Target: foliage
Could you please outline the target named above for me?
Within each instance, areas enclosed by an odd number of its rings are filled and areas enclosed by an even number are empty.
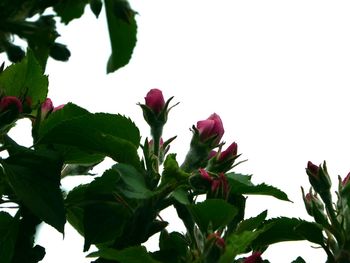
[[[56,29],[56,23],[58,19],[64,24],[68,24],[73,20],[79,18],[84,14],[85,8],[88,4],[93,14],[98,18],[103,6],[105,7],[110,38],[112,53],[107,65],[107,73],[113,72],[121,67],[125,66],[129,61],[136,43],[136,37],[137,27],[135,19],[136,12],[132,10],[127,0],[105,0],[104,3],[100,0],[78,0],[74,1],[68,0],[51,0],[47,1],[33,0],[4,0],[0,2],[0,52],[6,52],[8,59],[12,62],[19,62],[24,58],[25,54],[24,50],[14,40],[16,36],[26,41],[28,46],[32,51],[42,67],[45,68],[48,57],[61,61],[67,61],[70,56],[70,51],[65,45],[56,41],[59,35]]]
[[[327,255],[327,262],[349,262],[350,200],[350,174],[343,180],[339,179],[336,205],[332,201],[331,184],[325,163],[317,166],[309,162],[306,170],[312,186],[308,194],[302,193],[306,209],[315,222],[285,217],[269,218],[266,210],[257,212],[255,217],[245,218],[245,208],[250,195],[265,195],[284,201],[290,201],[287,195],[278,188],[264,183],[254,185],[251,175],[235,173],[235,168],[239,163],[238,144],[234,142],[223,151],[224,144],[221,140],[224,132],[223,123],[219,115],[215,114],[191,127],[193,135],[184,162],[179,164],[175,153],[169,153],[169,148],[175,137],[166,140],[162,137],[171,109],[178,104],[171,104],[173,97],[165,100],[161,91],[153,88],[146,96],[144,104],[138,104],[150,128],[151,138],[146,138],[141,144],[141,132],[132,120],[119,114],[93,113],[72,103],[53,108],[51,99],[47,98],[48,88],[48,77],[43,74],[48,57],[65,61],[69,56],[69,51],[63,44],[55,42],[58,35],[55,26],[57,17],[65,24],[83,15],[86,5],[90,6],[92,12],[98,17],[104,5],[112,48],[112,52],[107,65],[107,72],[112,72],[129,63],[136,40],[136,14],[126,0],[103,0],[52,1],[5,0],[0,3],[0,52],[6,52],[10,61],[17,62],[0,71],[0,258],[3,263],[38,262],[45,257],[45,248],[34,242],[37,226],[43,222],[50,225],[64,235],[65,224],[70,223],[84,238],[84,252],[95,244],[97,250],[87,256],[96,258],[95,263],[119,262],[124,263],[143,262],[198,263],[269,262],[262,259],[267,248],[278,242],[306,240],[323,248]],[[115,163],[90,183],[79,185],[69,192],[63,191],[60,186],[62,177],[78,175],[92,175],[89,171],[109,156]],[[33,145],[28,147],[21,146],[7,134],[19,119],[28,118],[32,124]],[[171,207],[176,210],[186,229],[184,233],[168,232],[168,223],[161,218],[160,212]],[[148,251],[144,244],[154,234],[159,234],[159,249],[153,253]],[[26,53],[12,41],[14,35],[27,40],[28,48]],[[305,262],[300,256],[292,262]]]

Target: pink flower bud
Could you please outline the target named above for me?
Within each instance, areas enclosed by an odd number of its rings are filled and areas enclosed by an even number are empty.
[[[263,261],[261,257],[261,254],[263,253],[259,252],[253,252],[252,255],[244,259],[243,263],[262,263]]]
[[[22,103],[17,97],[13,96],[6,96],[2,98],[1,97],[0,104],[0,111],[3,112],[9,109],[10,108],[15,107],[18,111],[18,113],[21,113],[23,110]]]
[[[238,147],[237,143],[233,142],[225,151],[221,152],[221,153],[218,159],[220,161],[224,161],[233,158],[237,156]]]
[[[211,159],[217,155],[217,151],[212,150],[209,154],[208,159]]]
[[[216,136],[215,143],[219,143],[224,133],[223,123],[222,122],[220,116],[215,113],[213,113],[208,119],[200,121],[197,122],[197,128],[199,132],[200,138],[203,142],[204,141],[215,136]]]
[[[157,114],[163,109],[165,105],[165,101],[161,90],[157,89],[151,89],[147,94],[145,98],[145,103],[148,107],[152,109],[153,112]]]
[[[342,180],[342,186],[344,187],[349,183],[350,177],[350,172],[349,172],[346,177]]]
[[[42,120],[54,109],[53,104],[50,98],[48,98],[42,103],[41,108],[41,118]]]
[[[58,111],[58,110],[62,109],[65,105],[66,104],[62,104],[58,106],[53,108],[52,112]]]
[[[200,174],[203,179],[209,182],[212,182],[212,179],[206,170],[202,168],[200,168],[199,171]]]
[[[307,173],[310,177],[311,176],[315,178],[318,178],[319,176],[318,174],[320,167],[314,164],[310,161],[308,161],[306,171],[307,169]]]
[[[224,198],[226,198],[229,193],[229,188],[228,181],[224,173],[219,173],[218,177],[212,180],[211,187],[211,192],[214,193],[221,191],[220,193],[221,193]]]

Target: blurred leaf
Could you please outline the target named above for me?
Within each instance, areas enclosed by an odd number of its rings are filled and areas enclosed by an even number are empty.
[[[237,255],[242,253],[246,253],[251,244],[263,231],[264,230],[261,230],[257,231],[244,231],[238,234],[233,234],[229,236],[226,240],[226,246],[224,254],[220,257],[219,263],[231,263],[233,258]]]
[[[299,257],[292,261],[291,263],[306,263],[304,259],[303,258],[299,256]]]
[[[76,18],[80,18],[83,15],[86,4],[88,4],[89,0],[61,0],[54,6],[54,10],[57,14],[57,15],[61,17],[61,21],[66,24],[67,24],[71,21]]]
[[[50,51],[55,44],[55,40],[59,35],[56,30],[56,23],[54,15],[41,15],[36,22],[28,22],[28,27],[35,28],[30,34],[26,34],[25,38],[27,39],[28,45],[31,49],[41,66],[44,71],[46,66],[47,61]]]
[[[88,257],[100,257],[109,260],[115,260],[121,263],[141,263],[139,262],[146,263],[160,263],[160,262],[153,259],[147,251],[145,247],[141,246],[136,246],[134,247],[129,247],[125,249],[121,250],[111,249],[102,249],[96,252],[94,252],[88,255]]]
[[[101,0],[90,0],[90,6],[91,10],[94,14],[96,17],[97,18],[98,18],[102,8],[102,4],[103,5]]]
[[[0,75],[0,92],[7,96],[13,96],[22,97],[26,96],[31,97],[34,105],[40,101],[42,101],[46,98],[48,90],[48,80],[47,76],[43,75],[43,71],[40,65],[30,50],[28,50],[27,55],[20,63],[13,64],[5,69]]]
[[[56,155],[56,153],[50,151],[36,150],[37,151],[28,150],[11,156],[7,159],[1,162],[8,180],[15,193],[22,202],[38,217],[55,228],[62,233],[64,232],[65,214],[63,200],[60,188],[60,175],[62,164],[60,157]]]
[[[98,163],[94,164],[90,164],[92,165],[86,164],[81,165],[79,164],[73,164],[65,165],[65,166],[61,173],[61,178],[63,178],[67,176],[74,176],[79,175],[77,176],[84,175],[92,175],[90,176],[97,175],[89,172],[94,168],[94,166],[98,164]]]
[[[192,215],[194,220],[202,232],[207,232],[210,224],[213,232],[219,228],[226,226],[235,216],[237,213],[237,209],[225,201],[221,199],[208,199],[203,202],[188,206],[189,210]]]
[[[12,261],[12,255],[13,257],[16,242],[19,224],[18,226],[18,220],[14,218],[6,212],[0,211],[0,254],[1,262],[4,263],[11,263]]]
[[[108,61],[107,68],[107,73],[111,73],[124,66],[128,63],[132,55],[136,42],[137,25],[135,18],[135,11],[132,10],[127,0],[105,0],[105,7],[108,26],[112,50],[112,53]]]
[[[238,178],[237,174],[232,173],[228,173],[227,176],[230,185],[231,193],[236,194],[246,194],[263,195],[267,195],[272,196],[278,199],[286,201],[290,201],[287,195],[282,191],[272,186],[264,184],[254,185],[250,182],[250,178],[245,178],[241,174]]]
[[[252,231],[260,226],[262,223],[266,218],[267,214],[267,210],[265,210],[265,211],[259,214],[258,216],[247,219],[240,222],[235,233],[238,234],[244,231]]]

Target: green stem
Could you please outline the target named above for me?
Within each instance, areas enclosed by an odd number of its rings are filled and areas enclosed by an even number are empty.
[[[334,210],[333,207],[331,195],[329,192],[328,192],[321,195],[320,195],[322,199],[325,204],[326,211],[329,218],[331,222],[332,227],[330,230],[336,239],[338,244],[338,248],[341,248],[344,244],[344,237],[342,234],[342,229],[340,224],[338,220]]]
[[[163,129],[163,126],[159,126],[155,127],[152,127],[151,132],[153,138],[154,146],[153,151],[155,156],[159,159],[160,147],[160,141]]]
[[[181,167],[184,171],[189,173],[199,168],[205,168],[200,166],[204,166],[204,162],[208,160],[209,151],[207,147],[203,145],[203,146],[197,145],[199,146],[192,146],[191,144],[191,147],[185,158],[185,159]]]

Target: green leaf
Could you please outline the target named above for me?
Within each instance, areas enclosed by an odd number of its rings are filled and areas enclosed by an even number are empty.
[[[123,183],[118,185],[118,191],[122,193],[127,197],[130,198],[143,199],[148,198],[154,195],[154,193],[149,190],[146,185],[143,175],[140,173],[133,167],[129,165],[125,164],[117,164],[112,167],[112,170],[117,172]]]
[[[220,263],[231,263],[235,256],[242,253],[246,253],[251,244],[263,231],[264,230],[261,230],[257,231],[244,231],[238,234],[233,234],[228,237],[226,241],[226,246],[224,254],[220,257],[219,262]]]
[[[123,116],[110,114],[100,113],[92,114],[80,111],[77,117],[66,117],[67,106],[69,112],[73,108],[77,109],[77,106],[72,105],[67,105],[62,109],[63,113],[59,113],[64,117],[57,117],[53,114],[54,121],[48,120],[47,124],[43,123],[39,131],[38,143],[45,144],[58,144],[76,147],[83,151],[90,153],[101,154],[109,156],[113,159],[118,162],[131,164],[136,167],[140,167],[140,162],[137,151],[140,140],[139,130],[131,120]]]
[[[0,92],[7,96],[11,96],[22,97],[27,96],[31,98],[34,105],[39,102],[42,102],[46,98],[48,90],[48,80],[47,76],[43,75],[43,70],[31,51],[28,49],[27,55],[20,63],[13,64],[5,69],[0,75]]]
[[[253,247],[257,250],[265,247],[275,243],[286,241],[295,241],[304,240],[307,238],[302,235],[302,231],[300,233],[296,231],[297,227],[301,225],[306,222],[300,219],[293,218],[279,217],[281,218],[276,218],[265,221],[261,229],[263,231],[259,236],[253,243]],[[304,232],[304,226],[300,229],[303,230]],[[308,235],[310,234],[305,234]]]
[[[298,257],[294,260],[290,263],[306,263],[304,259],[303,258],[299,256],[300,257]]]
[[[57,14],[57,15],[61,17],[61,21],[66,24],[67,24],[74,19],[79,18],[83,15],[85,7],[89,0],[61,0],[54,6],[54,10]]]
[[[88,203],[84,208],[84,234],[85,238],[84,251],[88,250],[91,244],[96,244],[110,242],[114,241],[118,237],[123,233],[124,227],[129,218],[129,213],[127,209],[122,205],[116,202],[100,201]]]
[[[245,178],[241,174],[238,178],[237,174],[232,173],[228,173],[227,176],[230,185],[231,193],[236,194],[245,194],[264,195],[268,195],[284,201],[290,201],[287,195],[282,191],[272,186],[264,184],[254,185],[250,182],[250,178]]]
[[[115,260],[121,263],[141,263],[139,262],[146,263],[160,263],[160,262],[153,259],[147,251],[145,247],[141,246],[137,246],[133,247],[129,247],[125,249],[121,250],[112,249],[110,248],[102,249],[96,252],[94,252],[88,255],[88,257],[100,257],[109,260]]]
[[[127,0],[105,0],[105,7],[108,26],[110,38],[111,43],[112,53],[108,61],[107,68],[107,73],[111,73],[124,66],[128,63],[132,55],[134,48],[136,44],[136,40],[137,26],[135,18],[135,11],[132,10]]]
[[[167,262],[172,263],[183,262],[183,259],[187,257],[188,251],[188,242],[185,237],[181,234],[177,232],[173,232],[169,233],[165,230],[163,230],[160,235],[159,242],[159,251],[157,251],[153,254],[156,259],[162,262]]]
[[[101,0],[91,0],[90,2],[90,6],[91,10],[94,14],[96,17],[97,18],[98,18],[102,8],[102,4],[103,5]]]
[[[258,216],[247,219],[240,222],[235,233],[238,234],[244,231],[252,231],[260,226],[262,223],[266,218],[267,214],[267,210],[265,210],[265,211],[259,214]]]
[[[19,224],[18,220],[12,217],[12,216],[5,212],[1,211],[0,214],[0,254],[1,262],[4,263],[11,263],[12,261],[12,256],[13,256],[16,243],[17,235],[19,228]]]
[[[184,205],[190,205],[190,202],[188,198],[188,194],[186,190],[184,188],[180,187],[179,187],[173,191],[172,194],[172,198],[173,196],[175,200]]]
[[[67,213],[67,219],[70,224],[83,236],[84,236],[84,206],[86,198],[86,191],[89,186],[89,184],[84,184],[86,185],[79,185],[69,192],[65,200],[65,202]]]
[[[170,184],[176,184],[181,183],[188,180],[190,174],[187,173],[182,170],[179,166],[176,160],[176,154],[169,154],[166,158],[165,162],[164,163],[164,168],[161,179],[161,185]]]
[[[317,223],[302,221],[299,225],[295,227],[295,231],[298,233],[307,240],[314,243],[318,244],[322,246],[324,245],[324,237],[322,231],[322,227],[318,224]]]
[[[252,184],[251,179],[252,175],[239,174],[235,173],[231,172],[233,173],[228,173],[225,175],[229,178],[239,182],[245,185],[249,186],[253,186],[253,182]]]
[[[62,162],[57,154],[51,151],[35,150],[37,151],[28,150],[11,156],[7,159],[1,162],[6,176],[13,190],[20,200],[38,217],[55,228],[62,233],[64,232],[65,214],[63,200],[60,188],[60,174],[62,166]]]
[[[49,132],[49,131],[57,126],[62,123],[82,116],[91,114],[89,111],[72,103],[68,103],[61,109],[51,113],[48,117],[48,118],[43,121],[40,126],[39,132],[39,136],[42,136]]]
[[[237,213],[237,209],[225,201],[221,199],[208,199],[203,202],[188,206],[190,212],[194,220],[202,232],[207,232],[209,226],[212,228],[211,231],[214,231],[221,227],[225,226],[234,218]]]

